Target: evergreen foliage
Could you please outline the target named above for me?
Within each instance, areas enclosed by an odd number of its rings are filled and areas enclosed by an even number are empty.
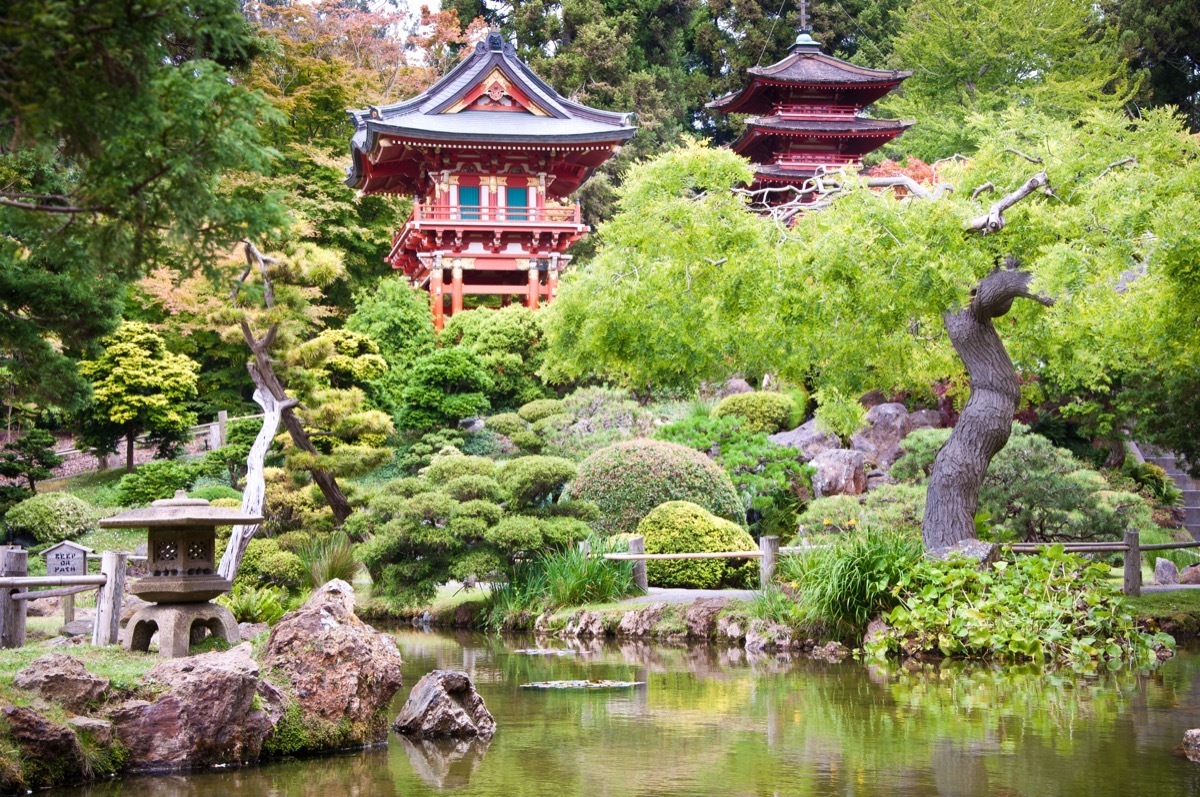
[[[11,507],[4,516],[5,522],[12,534],[24,533],[31,536],[41,545],[77,538],[96,527],[97,511],[85,501],[67,493],[52,492],[35,495]]]
[[[747,433],[760,433],[773,434],[790,427],[789,423],[803,416],[804,409],[797,406],[794,398],[786,394],[763,391],[730,395],[720,401],[711,414],[716,418],[731,415],[739,417],[743,420],[742,426]]]
[[[657,506],[640,521],[636,532],[644,537],[645,552],[649,554],[676,553],[695,553],[758,550],[754,540],[746,531],[733,522],[716,516],[694,503],[686,501],[668,501]],[[647,579],[653,586],[696,589],[747,588],[756,585],[758,568],[756,559],[737,560],[729,559],[699,559],[695,560],[651,560],[646,563]]]
[[[484,412],[490,407],[487,395],[494,383],[477,356],[461,348],[451,348],[438,350],[415,361],[403,394],[403,406],[399,415],[399,424],[404,429],[427,430],[442,426],[455,427],[461,419]]]
[[[57,441],[49,432],[32,426],[18,438],[6,444],[0,454],[0,476],[12,479],[25,480],[30,493],[36,493],[36,483],[50,477],[54,469],[64,461],[63,457],[56,454],[53,448]]]

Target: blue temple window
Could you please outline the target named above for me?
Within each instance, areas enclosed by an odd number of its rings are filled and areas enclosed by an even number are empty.
[[[477,186],[459,186],[458,195],[461,218],[465,220],[478,220],[480,217],[480,188]]]
[[[528,196],[528,189],[523,187],[519,188],[513,187],[506,187],[506,205],[508,209],[508,220],[527,220]]]

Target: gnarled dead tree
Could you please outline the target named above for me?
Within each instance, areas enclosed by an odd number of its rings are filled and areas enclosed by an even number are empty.
[[[257,516],[263,513],[265,497],[264,460],[281,423],[298,448],[313,455],[318,453],[302,423],[292,410],[300,404],[296,399],[288,396],[273,367],[270,351],[278,332],[278,324],[272,324],[261,337],[256,336],[248,321],[243,318],[240,323],[244,338],[254,357],[247,367],[256,388],[253,398],[264,410],[263,425],[248,455],[246,487],[243,493],[242,511]],[[236,297],[241,287],[257,267],[263,281],[265,305],[269,309],[274,306],[274,294],[267,267],[275,261],[261,253],[252,242],[243,241],[247,265],[230,294],[231,301]],[[335,521],[339,526],[351,513],[351,507],[332,473],[320,468],[312,468],[310,472],[334,514]],[[231,579],[235,576],[246,548],[260,526],[235,526],[218,570],[222,576]]]

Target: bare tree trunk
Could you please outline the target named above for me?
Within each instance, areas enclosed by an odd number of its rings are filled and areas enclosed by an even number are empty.
[[[935,459],[928,485],[922,531],[927,550],[940,549],[975,537],[975,518],[981,485],[991,460],[1007,443],[1020,394],[1016,371],[991,321],[1008,313],[1015,298],[1029,298],[1049,306],[1051,299],[1031,294],[1027,289],[1032,275],[1016,269],[1016,261],[1010,259],[1005,270],[995,270],[978,283],[968,306],[943,318],[952,343],[967,369],[971,385],[971,393],[957,425]]]
[[[126,441],[126,471],[132,473],[135,468],[135,439],[136,435],[134,431],[130,431],[127,436]]]
[[[246,482],[243,495],[242,512],[255,516],[261,516],[265,507],[265,489],[264,466],[265,458],[277,433],[285,403],[276,402],[273,396],[267,391],[256,389],[253,398],[263,409],[263,424],[248,454]],[[234,580],[248,544],[260,528],[260,524],[243,526],[234,526],[231,536],[218,568],[218,574],[230,580]],[[251,366],[251,373],[257,383],[255,368]]]

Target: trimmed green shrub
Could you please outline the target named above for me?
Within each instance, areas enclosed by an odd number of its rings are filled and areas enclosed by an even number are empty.
[[[576,466],[567,459],[542,456],[526,456],[509,461],[499,471],[501,485],[511,500],[513,507],[517,509],[538,507],[555,501],[561,494],[566,483],[576,476]]]
[[[565,410],[563,401],[555,399],[539,399],[525,404],[519,408],[517,413],[520,418],[529,423],[534,423],[545,418],[555,415],[563,414]]]
[[[618,533],[635,531],[641,520],[654,508],[669,501],[691,501],[719,516],[743,525],[746,520],[744,506],[725,471],[706,456],[692,449],[669,442],[641,439],[616,444],[595,452],[583,462],[570,489],[570,498],[591,501],[599,507],[601,515],[595,525],[598,532],[605,536]]]
[[[1146,462],[1135,462],[1128,459],[1123,468],[1124,474],[1134,481],[1138,486],[1149,494],[1158,505],[1170,507],[1182,504],[1183,492],[1161,466]]]
[[[694,503],[686,501],[671,501],[654,508],[639,524],[636,531],[645,538],[645,553],[697,553],[758,550],[755,541],[744,529],[728,520],[716,516]],[[716,589],[722,587],[744,588],[753,585],[758,568],[757,560],[698,559],[694,560],[649,560],[646,564],[648,582],[654,586],[702,589]]]
[[[540,436],[530,430],[520,430],[510,436],[510,440],[521,450],[530,454],[538,454],[544,449],[545,442]]]
[[[455,427],[461,419],[484,412],[491,406],[486,394],[493,388],[493,380],[486,372],[478,357],[465,349],[452,348],[438,350],[417,360],[413,366],[402,393],[403,406],[398,415],[398,425],[405,429],[431,429],[441,426]]]
[[[307,532],[297,530],[287,532],[275,538],[273,538],[281,550],[288,551],[299,554],[313,544],[315,538]]]
[[[718,418],[730,415],[738,416],[744,420],[744,430],[749,433],[762,432],[768,434],[773,434],[785,428],[791,419],[804,416],[791,395],[764,391],[730,395],[723,399],[712,412],[712,417]]]
[[[452,480],[443,485],[442,491],[459,501],[482,500],[494,502],[500,502],[503,493],[500,483],[491,477],[479,475],[465,475]]]
[[[13,533],[23,532],[33,537],[40,544],[54,543],[69,539],[74,539],[95,528],[97,513],[91,505],[79,498],[64,492],[52,492],[35,495],[16,504],[5,514],[5,522]]]
[[[417,494],[430,491],[432,487],[426,479],[415,477],[406,477],[399,479],[394,479],[385,483],[380,490],[380,495],[396,496],[402,498],[409,498]]]
[[[540,430],[544,443],[544,453],[580,461],[595,452],[614,443],[634,438],[650,436],[655,428],[653,413],[640,406],[625,390],[593,387],[581,389],[563,399],[562,414],[568,417],[550,424],[543,424]]]
[[[518,304],[500,310],[455,314],[446,324],[441,336],[443,345],[452,345],[475,354],[493,381],[486,393],[493,405],[506,408],[513,407],[547,396],[549,392],[538,375],[545,358],[543,341],[544,316]]]
[[[248,545],[236,578],[238,582],[251,585],[266,583],[289,588],[300,587],[306,579],[305,564],[297,554],[282,550],[276,540],[267,538],[254,538]]]
[[[172,460],[150,461],[142,465],[134,472],[123,476],[118,486],[117,495],[119,501],[125,506],[144,506],[155,500],[172,498],[177,490],[189,490],[201,474],[201,468]]]
[[[895,479],[905,481],[923,481],[931,475],[933,464],[937,454],[950,436],[952,429],[918,429],[911,432],[901,441],[900,448],[901,454],[890,470],[890,475]]]
[[[429,465],[434,458],[450,450],[458,451],[465,443],[464,435],[456,429],[440,429],[425,434],[406,448],[397,450],[395,457],[396,466],[400,472],[415,473]]]
[[[544,417],[533,423],[530,427],[530,431],[544,439],[550,436],[556,435],[566,429],[573,421],[572,416],[565,414],[555,414]]]
[[[242,505],[242,499],[238,498],[218,498],[210,500],[210,505],[215,507],[232,508],[240,508]]]
[[[924,551],[919,535],[878,527],[862,527],[841,535],[830,535],[822,539],[819,547],[781,557],[775,578],[794,592],[806,625],[813,629],[847,637],[859,634],[874,617],[896,605],[898,600],[892,591],[921,559]]]
[[[516,551],[529,551],[543,548],[542,522],[537,518],[517,515],[503,518],[500,522],[486,533],[487,541],[498,547]]]
[[[831,532],[849,533],[857,528],[868,527],[900,531],[917,532],[922,522],[925,503],[925,487],[906,484],[884,484],[861,496],[836,495],[813,500],[799,517],[799,522],[806,534]]]
[[[231,499],[235,499],[240,503],[242,496],[241,492],[227,486],[206,486],[191,490],[189,493],[189,498],[212,501],[224,498]]]
[[[485,427],[495,433],[510,437],[514,434],[527,429],[527,425],[517,413],[502,413],[485,419]]]
[[[495,462],[484,457],[477,457],[460,455],[435,458],[423,473],[423,478],[436,488],[462,476],[474,475],[495,478],[497,469]]]

